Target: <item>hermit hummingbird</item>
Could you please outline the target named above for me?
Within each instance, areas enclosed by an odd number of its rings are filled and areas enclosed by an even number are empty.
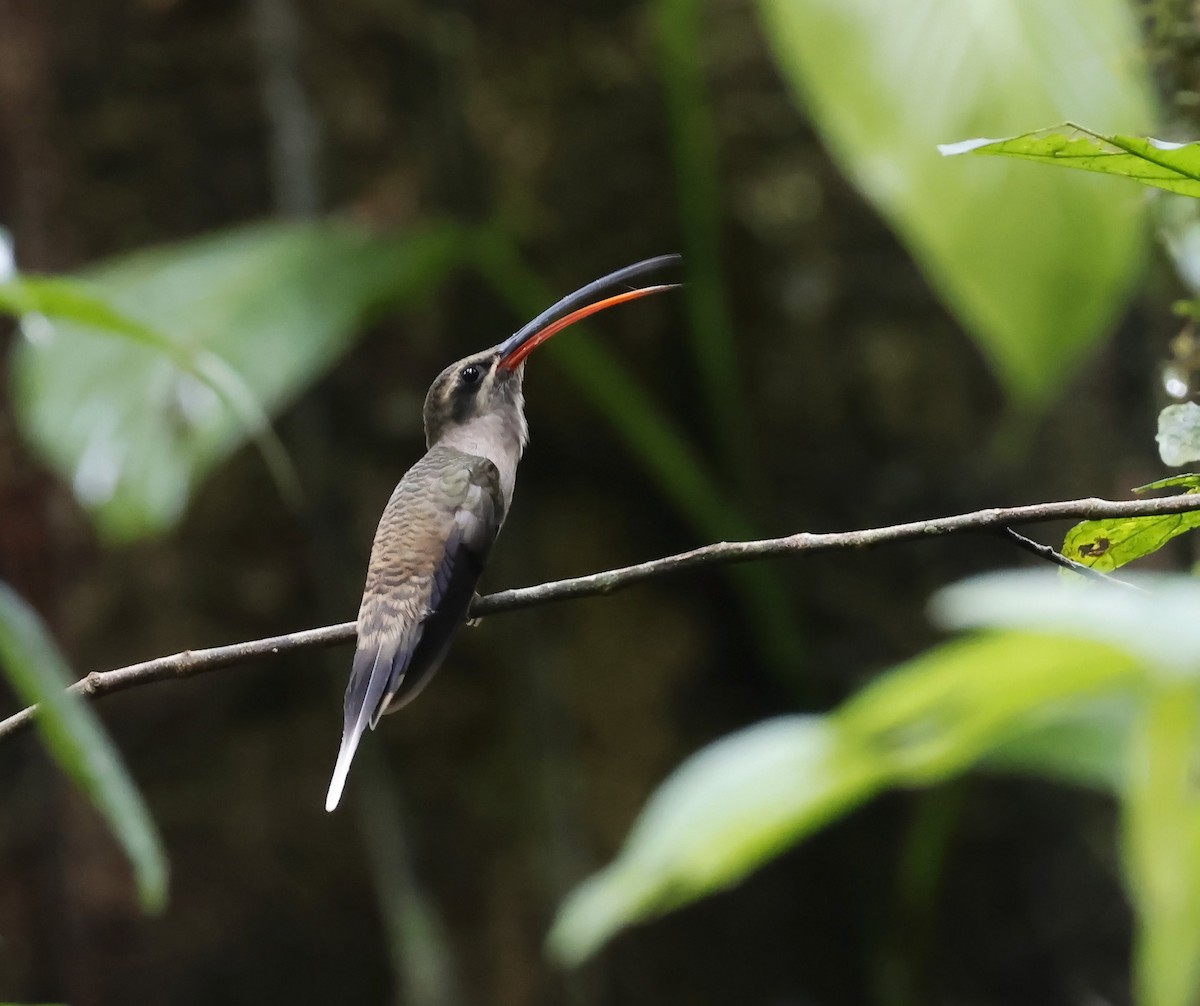
[[[406,472],[389,498],[375,534],[356,626],[357,647],[345,696],[343,735],[326,801],[327,812],[337,807],[354,754],[367,725],[374,729],[383,713],[395,711],[417,696],[441,664],[457,629],[464,622],[480,575],[512,502],[517,467],[528,439],[522,387],[525,360],[535,348],[570,325],[606,308],[677,287],[675,283],[631,288],[633,281],[679,262],[678,255],[665,255],[639,262],[605,276],[561,299],[501,343],[450,365],[433,381],[422,410],[428,452]]]

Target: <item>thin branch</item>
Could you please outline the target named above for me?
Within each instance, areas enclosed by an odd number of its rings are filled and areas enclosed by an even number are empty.
[[[607,594],[658,576],[703,566],[855,548],[865,548],[946,535],[977,532],[1060,519],[1098,519],[1164,515],[1200,510],[1200,494],[1186,494],[1161,498],[1114,501],[1092,498],[981,510],[963,514],[857,531],[822,533],[803,532],[779,538],[710,544],[687,552],[620,568],[533,586],[502,591],[474,600],[469,617],[477,618],[558,601]],[[290,651],[349,643],[356,635],[353,621],[208,649],[187,651],[108,671],[93,671],[68,689],[83,696],[98,697],[154,681],[188,677]],[[32,723],[36,707],[29,707],[0,722],[0,740],[24,730]]]
[[[1025,550],[1060,567],[1076,573],[1085,578],[1115,585],[1124,589],[1144,593],[1143,588],[1078,562],[1057,551],[1050,546],[1035,541],[1021,534],[1011,527],[1005,527],[1001,530],[1004,536]]]

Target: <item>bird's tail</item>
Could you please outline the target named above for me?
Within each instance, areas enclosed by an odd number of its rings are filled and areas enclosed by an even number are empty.
[[[390,660],[382,673],[377,673],[382,649],[377,647],[374,651],[359,649],[355,655],[353,668],[345,699],[345,715],[342,739],[325,804],[326,811],[331,812],[338,806],[351,764],[362,736],[368,725],[374,726],[375,714],[390,677]]]

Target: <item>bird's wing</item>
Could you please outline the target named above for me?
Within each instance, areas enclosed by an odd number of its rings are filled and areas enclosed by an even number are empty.
[[[358,644],[345,697],[343,738],[326,804],[327,811],[336,808],[355,750],[368,724],[373,729],[383,712],[398,708],[416,696],[440,664],[454,632],[465,617],[477,581],[504,516],[498,471],[490,460],[436,447],[406,474],[391,498],[377,530],[358,622]]]

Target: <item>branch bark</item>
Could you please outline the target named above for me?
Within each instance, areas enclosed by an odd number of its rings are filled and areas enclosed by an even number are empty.
[[[1097,519],[1168,515],[1200,510],[1200,493],[1122,501],[1091,498],[979,510],[963,514],[855,531],[820,533],[802,532],[778,538],[709,544],[690,551],[624,567],[528,587],[505,590],[475,599],[469,617],[479,618],[557,601],[608,594],[658,576],[703,566],[848,549],[874,547],[946,535],[1001,530],[1007,527],[1063,519]],[[355,640],[355,622],[348,622],[201,650],[191,650],[108,671],[92,671],[68,689],[82,696],[97,697],[156,681],[183,678],[300,649],[328,647]],[[31,726],[37,709],[33,705],[0,722],[0,741]]]

